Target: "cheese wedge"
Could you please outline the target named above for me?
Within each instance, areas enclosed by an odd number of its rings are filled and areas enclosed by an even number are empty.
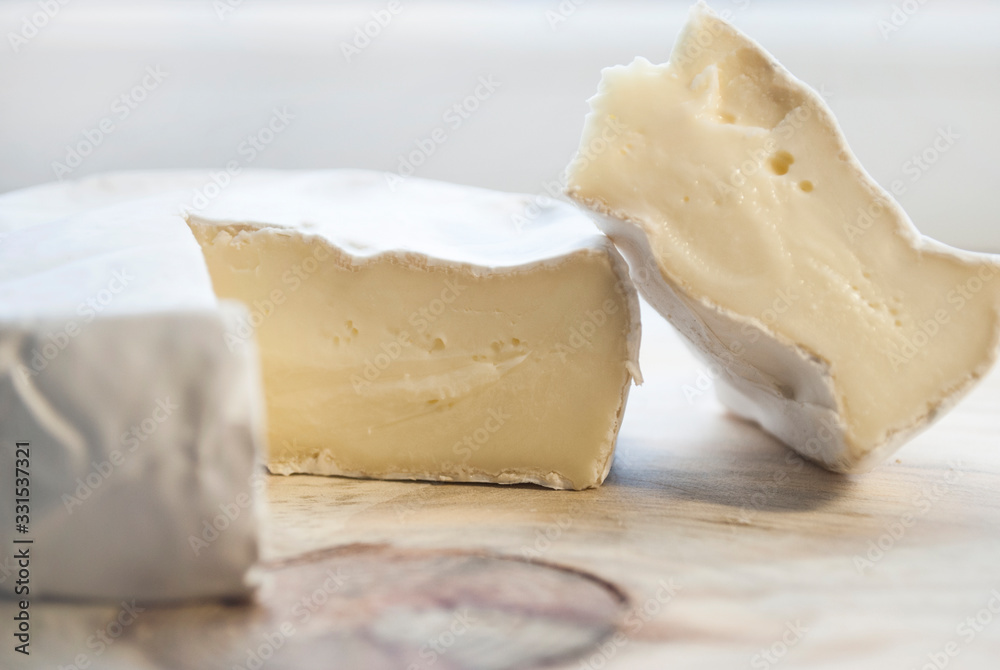
[[[181,217],[160,200],[97,210],[68,219],[4,232],[0,247],[0,480],[0,593],[27,601],[40,596],[150,601],[246,596],[254,585],[251,570],[258,556],[258,488],[252,479],[263,437],[259,374],[253,347],[230,351],[225,336],[245,315],[241,305],[217,303],[200,250]]]
[[[580,489],[599,485],[608,473],[631,382],[640,378],[637,362],[639,331],[637,296],[627,274],[627,266],[606,236],[596,234],[587,218],[562,203],[545,207],[534,222],[520,231],[511,220],[530,203],[530,198],[414,179],[390,188],[383,174],[335,171],[280,176],[232,185],[204,210],[190,214],[189,223],[203,249],[217,295],[242,301],[250,310],[241,338],[231,338],[233,348],[255,336],[259,342],[269,417],[270,471],[281,474],[304,473],[429,480],[536,484],[556,488]]]
[[[766,51],[702,5],[695,6],[665,66],[642,60],[605,70],[584,129],[579,152],[569,167],[568,195],[597,214],[598,223],[629,259],[633,278],[648,301],[679,330],[703,361],[719,372],[717,395],[734,412],[754,421],[805,456],[836,472],[868,470],[950,407],[994,362],[997,341],[1000,267],[994,257],[960,252],[922,237],[893,198],[867,175],[848,147],[832,115],[820,97],[780,66]]]

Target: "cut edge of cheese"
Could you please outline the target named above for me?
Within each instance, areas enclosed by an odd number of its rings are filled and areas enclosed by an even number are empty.
[[[772,206],[768,193],[818,194],[831,185],[846,183],[879,204],[868,217],[850,211],[843,230],[865,236],[873,245],[889,233],[925,264],[953,262],[959,270],[951,276],[984,285],[1000,273],[995,257],[958,250],[922,236],[890,194],[877,185],[858,162],[824,100],[777,63],[763,48],[700,3],[693,7],[667,64],[657,66],[643,60],[604,70],[598,94],[592,98],[580,149],[570,164],[566,195],[593,213],[600,228],[611,237],[630,263],[632,279],[650,304],[679,330],[692,351],[718,375],[716,389],[720,400],[734,412],[757,423],[810,460],[837,472],[862,472],[870,469],[952,407],[993,366],[1000,338],[998,286],[990,285],[974,296],[984,315],[981,327],[967,326],[976,335],[975,355],[947,380],[907,417],[888,424],[879,436],[858,439],[844,413],[844,396],[836,381],[838,362],[786,332],[777,309],[752,314],[735,298],[727,303],[726,295],[739,296],[742,281],[755,270],[728,259],[738,269],[730,274],[726,263],[713,265],[710,258],[694,258],[686,268],[702,268],[687,275],[673,263],[694,239],[693,225],[707,225],[724,214],[695,219],[679,214],[675,217],[692,228],[671,228],[663,211],[677,212],[706,194],[717,205],[732,196],[741,202],[763,191],[762,207]],[[644,86],[652,101],[655,87],[684,86],[684,82],[664,85],[663,80],[686,78],[691,95],[675,112],[698,118],[697,122],[731,127],[729,161],[721,164],[732,171],[713,171],[708,146],[664,144],[643,154],[645,135],[676,120],[660,107],[658,116],[640,118],[653,103],[646,101],[631,106],[612,100],[613,87]],[[672,151],[689,152],[702,171],[687,181],[675,171],[655,187],[629,182],[631,158],[662,171]],[[797,113],[803,116],[790,134],[792,144],[815,127],[824,140],[814,149],[797,144],[804,154],[798,164],[780,139],[763,156],[752,153],[754,139],[772,134]],[[905,347],[924,326],[918,322],[901,347],[878,355],[903,357],[905,366],[926,356],[944,322],[923,331],[931,343],[910,353]],[[763,232],[728,230],[736,250],[750,254],[769,232],[765,213]],[[815,151],[838,163],[827,181],[796,170],[823,166]],[[722,277],[713,296],[692,286],[699,273],[716,272]],[[894,311],[889,297],[867,303],[874,309],[884,309],[898,326],[907,318]],[[742,66],[752,69],[753,75],[722,77],[720,68]],[[740,104],[762,106],[757,119],[740,118]],[[681,199],[670,187],[682,183],[693,191]],[[774,178],[792,174],[799,183],[775,183]],[[757,86],[767,89],[767,100],[756,101]],[[748,194],[740,190],[744,183],[763,187]],[[871,287],[859,283],[860,288],[846,281],[860,296]],[[777,307],[782,294],[773,292],[770,303]],[[666,198],[675,194],[679,201],[662,206]],[[948,273],[937,272],[942,283]]]
[[[528,197],[415,179],[390,192],[379,173],[333,170],[228,192],[204,211],[188,214],[188,222],[204,251],[218,296],[240,299],[259,315],[257,324],[248,324],[260,343],[272,430],[269,469],[276,474],[308,473],[395,479],[537,484],[556,489],[597,487],[608,475],[632,380],[642,383],[637,360],[640,334],[638,297],[623,259],[607,237],[594,234],[588,220],[563,203],[544,207],[534,222],[520,231],[509,216],[528,205]],[[599,440],[540,435],[547,422],[532,413],[549,412],[549,422],[574,435],[604,435]],[[562,369],[556,369],[545,339],[564,331]],[[390,455],[385,441],[405,437],[408,455]],[[617,369],[611,381],[573,361]],[[571,417],[576,405],[609,412],[604,415]],[[517,388],[534,397],[539,407],[529,408],[515,396]],[[336,407],[337,418],[319,419],[320,406]],[[449,280],[462,286],[457,297],[448,293]],[[288,351],[308,352],[309,366]],[[496,415],[512,414],[497,431]],[[544,401],[548,388],[560,398]],[[546,315],[566,303],[565,313]],[[378,309],[392,316],[381,323]]]

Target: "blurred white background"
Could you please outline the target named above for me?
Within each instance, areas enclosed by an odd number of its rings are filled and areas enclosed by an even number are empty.
[[[601,68],[641,56],[665,62],[689,3],[672,1],[550,0],[443,2],[373,0],[331,3],[267,0],[165,0],[159,1],[38,0],[0,3],[0,192],[53,180],[121,169],[244,166],[275,168],[359,167],[393,171],[422,144],[425,149],[415,175],[534,194],[557,178],[576,146],[589,97],[595,90]],[[907,188],[899,199],[922,231],[957,247],[1000,252],[1000,228],[996,213],[996,159],[1000,151],[1000,3],[983,0],[897,0],[893,2],[718,0],[709,4],[752,35],[799,77],[824,92],[861,161],[885,187],[898,178]],[[941,132],[958,136],[943,152],[933,148]],[[294,117],[269,129],[276,107]],[[71,157],[79,145],[94,145],[88,156]],[[248,136],[260,136],[259,151],[246,141]],[[454,111],[464,101],[473,111]]]

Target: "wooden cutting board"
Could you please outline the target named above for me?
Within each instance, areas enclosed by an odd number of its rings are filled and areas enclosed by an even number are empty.
[[[713,399],[708,377],[656,315],[644,314],[643,370],[648,383],[632,393],[613,471],[604,487],[584,492],[556,492],[535,487],[387,482],[299,476],[270,478],[264,538],[264,583],[255,602],[147,609],[120,627],[121,608],[33,603],[32,658],[11,658],[9,639],[0,653],[0,667],[71,668],[82,660],[100,668],[297,668],[437,668],[443,670],[549,667],[570,669],[757,668],[1000,668],[1000,375],[994,374],[943,420],[869,475],[838,476],[805,463],[753,426],[729,416]],[[8,619],[10,603],[2,603],[0,615]]]

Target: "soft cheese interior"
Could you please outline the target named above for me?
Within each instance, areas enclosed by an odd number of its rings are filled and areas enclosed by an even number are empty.
[[[392,192],[379,174],[347,172],[293,178],[253,193],[233,190],[188,220],[203,249],[217,295],[242,301],[251,311],[244,335],[257,337],[261,354],[270,436],[269,466],[272,472],[510,483],[531,482],[555,488],[584,488],[599,485],[607,474],[635,365],[638,331],[636,298],[624,263],[608,240],[594,234],[588,220],[562,204],[552,206],[522,231],[512,224],[512,215],[527,206],[527,198],[415,180]]]
[[[654,65],[643,59],[605,70],[586,125],[579,154],[570,167],[569,194],[605,216],[601,226],[626,250],[645,295],[713,362],[724,368],[719,395],[737,411],[753,418],[803,453],[836,470],[853,470],[868,464],[933,416],[991,364],[997,339],[998,267],[987,257],[961,253],[920,238],[896,202],[870,179],[852,155],[826,105],[753,42],[699,4],[679,38],[668,65]]]

